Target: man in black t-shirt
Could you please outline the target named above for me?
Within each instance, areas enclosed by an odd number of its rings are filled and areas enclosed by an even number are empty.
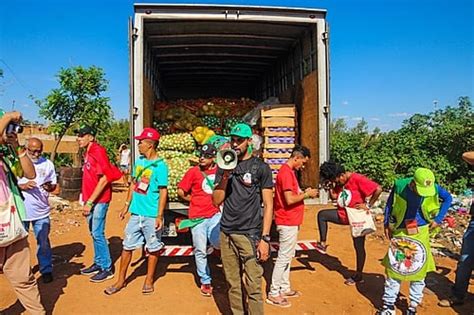
[[[251,141],[252,131],[247,124],[237,124],[230,132],[232,149],[236,150],[238,157],[238,165],[231,171],[218,168],[215,181],[216,185],[213,195],[213,203],[217,205],[224,204],[221,222],[221,255],[224,271],[229,287],[229,298],[232,314],[242,314],[247,311],[250,315],[263,314],[263,303],[261,288],[263,269],[258,261],[266,261],[269,257],[270,230],[273,216],[273,181],[270,167],[259,158],[253,157],[249,145]],[[246,279],[244,283],[247,299],[242,295],[242,274],[245,274]]]

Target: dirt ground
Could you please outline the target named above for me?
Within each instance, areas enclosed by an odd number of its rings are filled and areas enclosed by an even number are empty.
[[[92,244],[84,219],[79,211],[53,212],[53,224],[51,238],[55,260],[54,273],[55,281],[49,284],[39,284],[42,301],[49,313],[60,314],[142,314],[146,313],[177,314],[229,314],[225,280],[222,271],[222,266],[216,258],[212,258],[211,264],[215,294],[211,299],[201,296],[198,288],[193,257],[164,257],[160,259],[156,274],[155,293],[149,296],[142,296],[141,291],[147,266],[141,262],[129,269],[128,284],[126,288],[114,296],[103,295],[104,288],[113,283],[114,279],[98,284],[91,283],[88,278],[79,274],[79,270],[92,262],[93,251]],[[330,225],[328,239],[328,255],[321,255],[314,251],[298,252],[292,264],[291,275],[292,287],[302,292],[302,297],[291,300],[292,308],[281,309],[265,304],[265,313],[270,314],[374,314],[376,309],[381,306],[381,298],[383,291],[384,271],[379,262],[386,252],[387,242],[379,235],[371,236],[367,243],[367,260],[365,268],[365,283],[352,287],[344,285],[344,278],[350,275],[355,267],[355,256],[348,227]],[[456,262],[448,257],[437,258],[438,270],[428,276],[423,305],[419,309],[419,314],[473,314],[474,306],[473,298],[474,286],[472,280],[469,290],[468,302],[462,307],[444,309],[437,306],[438,299],[446,296],[453,281]],[[106,234],[108,238],[115,266],[118,270],[123,232],[126,221],[118,220],[118,213],[123,204],[125,193],[119,189],[114,195],[107,219]],[[13,291],[3,275],[0,275],[0,314],[18,314],[24,312]],[[305,240],[318,239],[315,216],[320,207],[310,206],[306,211],[304,224],[301,229],[298,239]],[[404,283],[397,308],[403,310],[407,308],[408,286]],[[36,263],[34,239],[30,236],[32,251],[32,263],[36,277],[40,276]],[[265,266],[265,279],[270,279],[272,265],[268,262]],[[136,251],[132,261],[136,261],[141,255]]]

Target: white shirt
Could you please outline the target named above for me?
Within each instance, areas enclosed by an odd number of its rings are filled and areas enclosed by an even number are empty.
[[[33,163],[36,173],[36,177],[32,181],[36,182],[36,187],[31,189],[22,191],[23,195],[25,198],[26,217],[23,221],[33,221],[47,217],[50,213],[50,206],[48,200],[49,193],[40,186],[50,181],[53,185],[57,183],[57,178],[54,165],[51,161],[41,156],[38,161]],[[19,184],[25,184],[30,180],[22,176],[18,181]]]
[[[121,151],[120,158],[120,165],[124,166],[128,166],[130,163],[130,153],[131,153],[130,149],[125,149]]]

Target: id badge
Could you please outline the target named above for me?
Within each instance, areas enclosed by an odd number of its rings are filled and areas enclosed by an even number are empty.
[[[405,221],[405,225],[407,232],[408,235],[413,235],[418,233],[418,225],[416,219],[408,219],[406,220]]]
[[[147,178],[141,178],[139,182],[136,184],[135,189],[135,190],[137,193],[146,194],[149,187],[149,179]]]

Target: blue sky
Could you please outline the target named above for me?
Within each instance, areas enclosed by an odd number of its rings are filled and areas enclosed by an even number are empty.
[[[438,108],[456,104],[458,96],[474,96],[474,25],[473,0],[417,0],[305,1],[301,0],[285,1],[244,1],[202,0],[197,3],[225,3],[326,8],[328,12],[328,20],[331,30],[331,97],[333,118],[344,117],[351,126],[364,117],[371,127],[378,126],[385,130],[398,128],[402,120],[414,113],[426,113],[433,110],[436,99]],[[101,1],[17,0],[0,2],[0,66],[4,71],[4,77],[0,82],[0,107],[10,111],[14,100],[15,108],[23,112],[25,117],[31,120],[38,120],[38,109],[27,96],[31,94],[42,99],[56,84],[55,75],[61,67],[97,65],[104,68],[109,84],[109,95],[114,113],[117,118],[128,118],[128,71],[127,18],[133,15],[132,1],[120,0]],[[168,3],[186,1],[164,1]]]

